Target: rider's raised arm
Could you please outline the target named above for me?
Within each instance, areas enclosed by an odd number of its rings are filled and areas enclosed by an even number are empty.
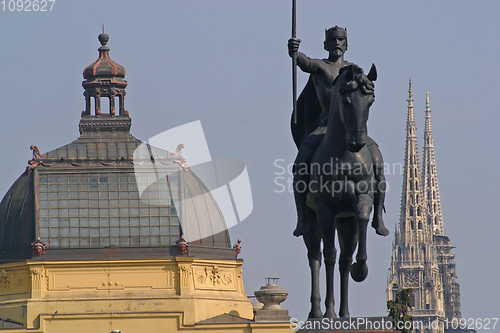
[[[323,62],[322,60],[307,57],[306,55],[298,51],[297,64],[302,71],[313,74],[318,72],[320,69]]]
[[[318,59],[312,59],[308,57],[304,54],[298,51],[301,40],[296,38],[292,38],[288,40],[288,52],[290,57],[297,56],[297,64],[302,71],[313,74],[317,72],[321,65],[321,61]]]

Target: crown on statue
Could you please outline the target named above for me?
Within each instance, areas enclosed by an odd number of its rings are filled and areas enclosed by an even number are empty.
[[[347,38],[347,29],[336,26],[328,29],[325,29],[325,40],[327,40],[330,38],[335,38],[342,37]]]

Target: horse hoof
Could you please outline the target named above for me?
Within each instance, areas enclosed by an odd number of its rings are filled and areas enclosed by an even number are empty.
[[[297,223],[296,228],[293,232],[293,235],[297,237],[302,236],[304,235],[307,229],[307,221],[303,218],[298,218],[298,222]]]
[[[348,310],[344,311],[341,310],[339,313],[339,316],[342,318],[350,317],[349,311]]]
[[[385,236],[389,235],[389,230],[387,228],[383,227],[380,227],[376,229],[376,234],[383,236]]]
[[[313,311],[312,309],[308,316],[308,320],[312,319],[316,319],[324,317],[323,316],[321,309],[314,309]]]
[[[389,231],[385,226],[382,218],[381,215],[378,219],[374,218],[372,222],[372,226],[375,230],[377,235],[385,236],[389,235]]]
[[[365,261],[362,263],[356,262],[351,265],[351,267],[350,272],[351,276],[354,281],[359,282],[364,281],[368,274],[368,267]]]
[[[327,310],[323,316],[323,318],[337,318],[337,316],[333,310],[329,311],[331,310]]]
[[[305,232],[305,228],[302,228],[298,227],[293,231],[293,235],[296,237],[303,236]]]

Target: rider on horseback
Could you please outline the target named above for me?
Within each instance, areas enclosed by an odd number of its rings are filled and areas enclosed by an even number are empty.
[[[306,206],[309,178],[309,171],[312,155],[324,137],[332,96],[334,79],[339,75],[340,69],[352,64],[344,60],[344,54],[347,49],[347,30],[336,26],[325,31],[324,49],[330,53],[328,59],[312,59],[298,51],[300,40],[292,37],[288,42],[289,55],[297,58],[297,65],[305,72],[310,73],[309,79],[297,102],[297,122],[291,125],[293,138],[299,150],[294,165],[294,193],[298,217],[298,222],[293,234],[297,236],[303,235],[307,227]],[[382,213],[384,209],[385,189],[385,177],[383,171],[383,159],[377,144],[370,137],[366,136],[366,144],[372,156],[375,176],[377,186],[374,201],[374,212],[372,225],[377,234],[385,236],[390,234],[383,222]]]

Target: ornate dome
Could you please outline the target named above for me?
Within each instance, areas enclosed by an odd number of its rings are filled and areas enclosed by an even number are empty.
[[[12,186],[0,203],[0,260],[32,257],[31,245],[39,237],[47,248],[46,253],[58,256],[79,255],[78,249],[87,249],[85,256],[102,253],[102,248],[111,246],[119,248],[124,256],[137,255],[178,255],[175,245],[182,235],[182,227],[215,230],[212,236],[190,242],[190,255],[213,256],[202,247],[218,248],[227,256],[235,259],[224,218],[215,200],[201,180],[190,169],[186,172],[171,153],[143,143],[130,135],[110,139],[97,136],[93,140],[83,136],[73,142],[31,160],[27,169]],[[168,176],[149,182],[146,190],[141,193],[138,187],[143,180],[134,165],[134,152],[140,145],[145,145],[157,164],[168,166]],[[149,165],[140,170],[141,175],[154,175],[153,166]],[[200,195],[200,200],[184,200]],[[88,251],[92,249],[101,249],[101,251]]]
[[[182,161],[182,157],[142,142],[130,134],[131,120],[128,113],[91,115],[88,100],[89,86],[84,83],[88,112],[83,111],[80,123],[80,136],[77,140],[42,155],[35,146],[31,147],[34,153],[26,170],[12,186],[0,203],[0,261],[13,261],[31,258],[42,260],[52,259],[64,259],[99,258],[111,248],[115,257],[154,257],[179,256],[176,243],[186,231],[190,233],[188,255],[204,258],[236,259],[236,251],[232,248],[224,217],[215,200],[206,186]],[[98,36],[102,44],[98,61],[85,69],[84,75],[94,73],[86,79],[99,78],[103,72],[124,76],[126,70],[109,59],[106,33]],[[38,237],[46,248],[44,256],[37,257],[32,249]],[[92,88],[97,92],[109,89],[102,82]],[[163,176],[158,176],[158,167],[162,168]]]
[[[109,35],[103,33],[98,36],[98,40],[100,41],[101,45],[98,50],[99,50],[99,58],[94,62],[90,65],[85,68],[83,73],[83,77],[88,80],[92,79],[96,77],[117,77],[117,79],[125,77],[126,72],[125,68],[114,61],[110,58],[109,54],[110,48],[106,45],[109,40]]]

